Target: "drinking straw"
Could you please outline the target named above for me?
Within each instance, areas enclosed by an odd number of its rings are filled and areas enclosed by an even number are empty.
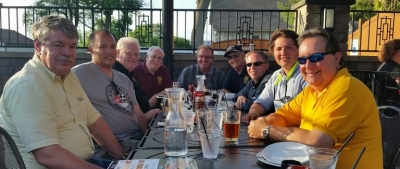
[[[358,163],[364,152],[366,148],[367,147],[363,147],[363,148],[360,153],[355,162],[353,165],[352,169],[355,169]]]
[[[333,157],[334,160],[342,150],[351,139],[354,135],[354,133],[352,133],[340,148]]]
[[[212,153],[211,145],[209,141],[207,131],[206,130],[208,129],[206,129],[202,119],[202,117],[200,117],[200,121],[203,127],[206,137],[208,145],[209,148]]]

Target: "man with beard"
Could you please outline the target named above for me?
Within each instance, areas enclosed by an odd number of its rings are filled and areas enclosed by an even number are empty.
[[[138,64],[139,59],[140,45],[139,41],[135,38],[129,37],[123,37],[118,40],[117,45],[117,56],[116,61],[113,66],[113,70],[114,69],[126,75],[130,79],[134,86],[135,93],[136,99],[141,109],[144,113],[147,112],[151,110],[149,102],[134,75],[134,69]]]
[[[248,82],[249,82],[250,78],[245,68],[245,53],[242,49],[241,46],[235,45],[229,47],[224,55],[224,57],[226,57],[228,62],[231,66],[232,67],[229,71],[227,75],[223,84],[223,89],[225,93],[236,93],[238,92],[245,87]]]
[[[96,109],[100,111],[100,113],[104,118],[114,135],[123,147],[126,152],[134,150],[138,141],[146,131],[148,128],[148,124],[152,117],[161,111],[157,109],[151,110],[144,115],[136,100],[134,88],[132,83],[128,77],[112,68],[115,62],[117,54],[116,43],[113,35],[107,30],[96,30],[89,37],[89,51],[92,56],[92,61],[75,66],[72,70],[78,77],[80,82],[90,101]],[[95,157],[109,158],[109,156],[105,153],[101,147],[96,147]]]
[[[202,45],[198,48],[196,56],[197,60],[197,64],[191,65],[183,69],[178,79],[181,88],[188,89],[188,85],[192,85],[193,84],[197,86],[196,75],[205,75],[206,79],[204,83],[206,88],[215,90],[224,88],[223,87],[223,83],[225,78],[225,74],[220,70],[216,68],[212,65],[214,58],[214,51],[212,47],[208,45]]]

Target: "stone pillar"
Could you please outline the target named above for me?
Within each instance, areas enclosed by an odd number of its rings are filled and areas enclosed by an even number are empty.
[[[347,57],[347,52],[348,46],[347,42],[348,36],[348,31],[350,19],[350,5],[354,4],[356,0],[303,0],[298,3],[292,6],[292,10],[297,10],[298,12],[296,22],[297,28],[297,32],[300,34],[306,30],[313,27],[322,27],[323,20],[323,11],[324,7],[329,7],[335,9],[334,16],[334,28],[330,31],[337,37],[341,44],[342,52]]]

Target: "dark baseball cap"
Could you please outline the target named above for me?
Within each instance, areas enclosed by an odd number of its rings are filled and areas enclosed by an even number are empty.
[[[224,53],[224,57],[227,57],[230,52],[243,51],[241,46],[237,45],[232,45],[234,46],[229,46],[231,47],[227,48],[225,55]]]

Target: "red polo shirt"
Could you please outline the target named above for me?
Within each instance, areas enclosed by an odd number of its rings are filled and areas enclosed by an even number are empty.
[[[148,99],[149,99],[155,94],[160,92],[166,88],[171,88],[173,82],[168,70],[166,66],[162,65],[160,67],[154,74],[151,74],[146,67],[146,61],[145,61],[140,64],[134,69],[134,76],[135,76],[138,83],[139,83],[147,98]]]

